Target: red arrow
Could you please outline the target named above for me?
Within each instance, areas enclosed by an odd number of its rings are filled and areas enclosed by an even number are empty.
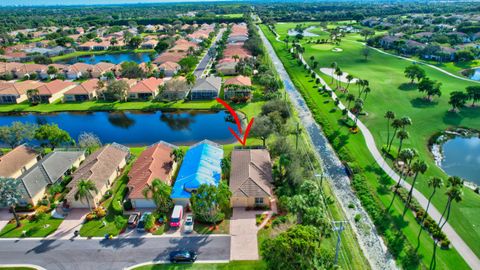
[[[223,100],[219,98],[216,98],[217,102],[221,104],[227,109],[234,119],[237,125],[238,130],[241,135],[242,133],[242,128],[241,123],[234,109]],[[239,142],[244,146],[245,146],[248,136],[249,132],[254,120],[252,117],[248,124],[242,139],[230,126],[229,129],[230,131]]]

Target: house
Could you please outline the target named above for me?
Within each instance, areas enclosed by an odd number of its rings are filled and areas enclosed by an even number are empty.
[[[397,42],[401,40],[400,38],[396,36],[387,35],[383,37],[379,40],[379,42],[380,46],[385,49],[390,49],[394,47]]]
[[[48,83],[46,83],[36,88],[38,91],[38,93],[34,95],[36,96],[40,99],[37,99],[42,103],[52,103],[57,100],[63,98],[65,92],[77,86],[75,83],[67,81],[57,80],[55,80]],[[30,102],[34,98],[30,98]]]
[[[251,96],[251,91],[252,85],[251,80],[249,77],[240,75],[239,76],[233,77],[226,80],[224,84],[225,96],[225,98],[241,97],[245,97],[250,98]]]
[[[270,201],[274,195],[273,191],[272,164],[269,152],[265,149],[236,149],[232,151],[231,160],[231,169],[229,186],[232,193],[231,200],[232,207],[243,207],[270,206]]]
[[[199,46],[194,42],[189,41],[184,39],[180,39],[176,41],[174,46],[170,49],[168,50],[171,52],[184,52],[195,51],[199,49]]]
[[[188,55],[187,54],[186,52],[164,52],[153,61],[154,64],[160,65],[166,62],[173,62],[177,63]]]
[[[25,78],[25,77],[30,78],[31,75],[35,74],[35,76],[40,76],[41,73],[46,73],[47,69],[47,66],[38,64],[23,64],[19,66],[18,66],[13,70],[13,74],[18,78],[20,79]]]
[[[142,152],[133,165],[128,175],[129,179],[127,186],[129,190],[128,194],[128,198],[131,202],[134,208],[154,208],[155,204],[153,200],[144,197],[142,191],[156,179],[160,180],[168,185],[171,185],[174,172],[177,165],[173,159],[171,153],[177,147],[162,141],[149,147]]]
[[[163,91],[161,95],[163,99],[164,98],[171,100],[176,100],[185,99],[189,93],[190,91],[190,87],[187,82],[185,77],[181,76],[180,77],[176,77],[171,79],[167,81],[165,81],[165,86]]]
[[[179,171],[174,185],[172,189],[171,197],[175,204],[183,205],[184,206],[188,205],[192,192],[194,192],[203,184],[213,185],[218,186],[221,178],[221,161],[223,157],[223,151],[222,146],[207,140],[205,140],[191,146],[186,153]]]
[[[164,76],[168,77],[172,77],[178,73],[181,69],[181,67],[178,63],[169,61],[165,62],[160,65],[159,66],[159,70],[164,73]]]
[[[139,46],[143,49],[154,49],[158,43],[158,40],[152,39],[145,41]]]
[[[40,158],[40,154],[32,148],[24,144],[19,146],[0,157],[0,177],[7,178],[17,178],[21,176],[25,172],[36,164]]]
[[[158,79],[154,77],[150,77],[152,78],[145,79],[136,83],[134,86],[129,89],[128,93],[129,95],[129,99],[137,99],[146,100],[155,98],[158,94],[160,90],[159,91],[159,87],[163,85],[164,83],[162,79]]]
[[[67,79],[74,80],[79,78],[84,77],[86,78],[91,77],[91,73],[93,69],[93,67],[94,66],[79,62],[69,66],[68,67],[65,71],[65,75]]]
[[[67,91],[64,95],[64,101],[71,102],[80,102],[97,98],[98,97],[98,93],[99,79],[94,78],[96,79],[90,79],[82,83]]]
[[[126,165],[130,154],[129,148],[116,143],[112,143],[105,146],[88,156],[75,172],[72,176],[72,181],[67,186],[70,190],[66,197],[66,202],[73,208],[82,208],[97,207],[102,197],[108,189],[110,189],[116,178],[121,174],[122,170]],[[77,191],[77,185],[82,180],[92,181],[95,185],[98,191],[93,194],[93,198],[89,200],[75,200],[75,195]]]
[[[232,58],[239,57],[237,58],[242,59],[251,58],[252,57],[251,53],[246,49],[243,46],[243,44],[228,44],[225,49],[223,53],[224,58]]]
[[[93,78],[99,78],[103,77],[106,72],[109,72],[114,70],[115,66],[116,65],[111,63],[105,62],[100,62],[96,64],[92,67],[92,69],[90,75]]]
[[[9,75],[14,76],[14,72],[15,70],[23,65],[22,63],[12,62],[0,62],[0,75]]]
[[[10,83],[5,84],[0,91],[0,103],[5,104],[17,104],[27,100],[28,99],[27,92],[29,90],[37,88],[45,84],[37,81],[27,80],[26,81]]]
[[[220,77],[212,76],[208,76],[210,77],[202,78],[198,79],[195,84],[191,91],[191,100],[198,100],[213,99],[219,96],[222,84],[222,80]]]
[[[225,59],[221,59],[216,65],[215,68],[218,74],[219,73],[220,73],[224,75],[234,75],[238,74],[236,67],[238,62],[235,59],[231,58],[223,58]]]
[[[23,196],[23,204],[30,204],[34,206],[43,198],[46,188],[50,185],[54,184],[63,180],[63,177],[71,173],[71,170],[79,166],[81,161],[85,160],[85,155],[84,151],[53,151],[39,161],[32,167],[23,173],[23,174],[17,179],[22,182],[21,188]]]

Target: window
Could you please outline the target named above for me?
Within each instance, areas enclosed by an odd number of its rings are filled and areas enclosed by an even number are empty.
[[[264,198],[258,197],[259,198],[255,198],[255,204],[258,205],[263,205],[264,203]]]

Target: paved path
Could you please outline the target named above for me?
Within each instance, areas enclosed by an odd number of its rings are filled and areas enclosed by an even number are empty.
[[[217,41],[221,38],[225,30],[226,29],[222,28],[217,35],[211,45],[209,49],[199,63],[196,68],[194,72],[194,74],[197,79],[201,78],[207,67],[216,54],[216,52],[210,53],[209,51],[215,49]]]
[[[49,239],[70,239],[74,237],[74,233],[77,229],[79,231],[85,219],[85,218],[89,211],[88,209],[72,209],[70,213],[67,216],[62,222],[56,231],[47,237]]]
[[[110,240],[96,239],[86,240],[82,239],[68,240],[38,239],[14,239],[10,240],[0,239],[0,263],[5,264],[32,264],[41,266],[49,270],[70,269],[86,270],[91,269],[113,269],[117,270],[134,265],[150,261],[163,261],[168,259],[168,255],[171,251],[183,248],[198,251],[198,260],[228,261],[230,257],[230,236],[193,236],[189,237],[169,237],[114,239]]]
[[[271,58],[284,84],[291,101],[294,106],[305,129],[312,142],[315,152],[324,172],[331,181],[331,186],[348,220],[349,225],[352,229],[365,256],[373,269],[397,269],[394,259],[388,251],[382,239],[378,234],[374,225],[368,214],[364,209],[351,187],[349,178],[344,167],[326,138],[321,128],[316,122],[301,94],[297,91],[282,63],[276,54],[270,43],[266,38],[261,30],[259,30],[260,35]],[[362,217],[361,222],[355,222],[355,218],[358,214]],[[348,204],[353,204],[355,208],[350,208]]]
[[[480,260],[476,255],[451,226],[448,222],[442,230],[447,236],[451,242],[451,243],[472,269],[480,269]],[[361,120],[357,119],[357,125],[364,137],[367,147],[377,163],[387,175],[389,175],[394,181],[398,182],[400,176],[390,167],[381,154],[377,147],[373,136],[367,127],[366,127]],[[420,192],[414,188],[413,191],[413,196],[425,210],[429,200]],[[430,204],[428,211],[428,213],[434,220],[439,221],[442,214],[436,209],[434,205]],[[321,84],[325,86],[328,90],[332,90],[326,82],[315,72],[316,78],[320,79]],[[409,190],[411,186],[407,181],[402,181],[401,185],[408,190]],[[437,67],[428,65],[454,77],[459,77],[453,74],[447,72]],[[350,111],[347,115],[354,121],[356,117]],[[341,111],[346,107],[340,102],[338,106]],[[336,93],[332,93],[332,99],[337,99]],[[412,61],[414,60],[398,56],[396,57]],[[307,65],[309,64],[304,60],[302,55],[302,62]],[[383,53],[387,54],[389,53],[383,52]],[[467,80],[469,79],[461,78]]]

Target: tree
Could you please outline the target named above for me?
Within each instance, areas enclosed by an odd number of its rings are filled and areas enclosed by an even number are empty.
[[[403,213],[403,217],[406,213],[408,208],[409,208],[412,197],[413,191],[417,178],[420,173],[424,174],[428,168],[428,165],[422,160],[416,160],[412,165],[411,169],[414,174],[414,177],[412,182],[410,188],[405,206],[404,212]]]
[[[364,37],[364,41],[367,42],[368,38],[374,35],[375,33],[376,32],[372,29],[368,28],[365,28],[361,30],[360,35]]]
[[[122,77],[126,78],[130,78],[134,79],[139,78],[144,78],[145,76],[145,72],[136,62],[130,61],[126,61],[121,64],[121,73]]]
[[[197,63],[197,60],[195,56],[189,56],[180,60],[178,63],[181,67],[184,72],[187,73],[188,73],[194,69]]]
[[[364,97],[364,101],[366,101],[367,97],[367,95],[371,92],[371,88],[370,87],[366,87],[363,91],[364,95],[365,93]]]
[[[214,225],[225,218],[225,214],[227,214],[230,209],[230,200],[231,192],[228,186],[225,181],[220,181],[217,187],[213,185],[205,184],[200,185],[196,192],[192,194],[191,200],[193,213],[198,220]]]
[[[456,176],[452,176],[448,178],[447,182],[447,186],[448,188],[445,194],[448,198],[446,206],[443,212],[439,221],[440,231],[446,223],[447,223],[450,216],[451,208],[453,202],[459,202],[462,200],[463,194],[463,181],[460,177]],[[445,221],[444,219],[443,225],[441,220],[445,217]],[[445,212],[447,213],[446,216],[445,216]]]
[[[268,269],[332,269],[334,260],[332,252],[321,248],[322,236],[318,230],[313,226],[296,225],[281,233],[276,237],[263,242],[261,246],[261,251],[262,257],[265,261]]]
[[[310,59],[312,66],[313,64],[313,63],[315,59],[316,58],[312,55],[311,57],[310,55]]]
[[[152,183],[147,185],[142,192],[143,196],[147,199],[153,199],[158,211],[162,213],[166,214],[170,211],[173,206],[173,202],[170,196],[172,190],[171,186],[165,183],[159,179],[154,179]]]
[[[397,132],[398,129],[402,127],[402,121],[399,119],[394,119],[392,122],[391,126],[394,128],[393,135],[391,138],[389,143],[388,144],[388,151],[390,151],[393,141],[396,136]]]
[[[459,91],[454,91],[450,93],[450,98],[448,103],[452,106],[452,111],[454,112],[458,112],[460,108],[464,107],[469,97],[466,93]]]
[[[337,90],[339,88],[340,78],[343,74],[343,72],[338,66],[335,70],[335,75],[337,75],[337,79],[336,86]]]
[[[77,189],[74,195],[74,199],[77,201],[81,201],[84,202],[85,200],[89,207],[90,211],[92,211],[92,207],[90,201],[94,198],[94,194],[98,194],[98,190],[96,186],[92,180],[81,179],[77,184],[76,187]]]
[[[194,74],[192,73],[190,73],[186,75],[186,78],[185,76],[188,85],[194,85],[196,81],[196,78]]]
[[[55,66],[48,66],[47,70],[47,74],[51,76],[49,77],[53,77],[57,74],[58,70]]]
[[[78,146],[86,150],[88,154],[93,153],[94,151],[102,146],[102,144],[99,137],[93,133],[84,132],[78,136]]]
[[[13,178],[0,178],[0,205],[9,206],[15,219],[17,228],[21,226],[19,218],[16,212],[16,206],[22,198],[22,194],[20,186],[21,181]]]
[[[416,78],[419,81],[425,77],[425,72],[422,68],[415,64],[412,65],[408,66],[407,66],[404,71],[405,77],[409,78],[412,81],[409,83],[413,84]]]
[[[389,144],[390,138],[390,121],[392,121],[394,120],[396,116],[394,112],[392,111],[387,111],[384,116],[387,120],[387,145]]]
[[[12,149],[19,145],[20,145],[32,139],[35,133],[36,125],[28,123],[24,123],[16,121],[9,126],[0,126],[0,141],[4,143],[9,145]]]
[[[336,69],[338,66],[336,62],[332,62],[330,66],[332,72],[331,79],[331,83],[335,82],[334,81],[334,73]]]
[[[251,131],[252,136],[258,137],[262,140],[263,146],[266,146],[266,140],[274,131],[273,125],[269,117],[267,116],[261,116],[256,118],[252,126]]]
[[[399,146],[397,154],[397,156],[399,155],[402,149],[402,145],[404,140],[409,138],[409,134],[408,132],[404,130],[401,130],[397,132],[397,137],[399,140]]]
[[[465,88],[469,97],[472,101],[472,102],[471,106],[474,107],[476,101],[480,100],[480,86],[469,86]]]
[[[135,36],[131,38],[128,42],[129,47],[133,49],[135,49],[139,47],[143,40],[142,39],[140,36]]]
[[[127,100],[128,92],[130,88],[126,81],[122,80],[118,80],[112,82],[107,86],[105,91],[102,92],[105,99],[108,100],[116,100],[125,101]]]
[[[433,190],[430,196],[429,195],[427,206],[425,210],[425,214],[422,218],[422,220],[420,223],[422,225],[427,215],[431,201],[436,192],[437,189],[442,187],[443,185],[443,179],[436,177],[430,177],[428,181],[428,187],[433,188]]]
[[[350,84],[353,80],[354,79],[353,75],[349,74],[347,75],[346,76],[347,82],[348,82],[345,90],[348,91],[348,89],[350,85]]]
[[[427,77],[421,80],[418,85],[418,90],[421,92],[425,92],[427,96],[425,97],[429,100],[432,100],[433,96],[437,95],[437,96],[441,97],[441,92],[440,88],[442,84],[440,82],[434,81]]]
[[[174,161],[177,162],[177,163],[182,161],[184,157],[185,153],[181,148],[174,148],[170,154],[171,157],[173,157]]]
[[[157,53],[161,53],[163,52],[167,49],[168,49],[170,45],[167,42],[163,41],[159,41],[155,47],[156,48],[154,48]]]
[[[32,105],[36,105],[36,104],[40,103],[39,89],[30,89],[26,91],[27,97],[29,101]]]
[[[365,60],[366,61],[367,61],[370,54],[370,49],[366,44],[362,50],[362,55],[364,56]]]
[[[73,141],[68,132],[59,128],[57,124],[45,124],[39,126],[36,130],[34,136],[35,139],[44,143],[42,144],[48,145],[52,150],[62,144],[71,144]]]

